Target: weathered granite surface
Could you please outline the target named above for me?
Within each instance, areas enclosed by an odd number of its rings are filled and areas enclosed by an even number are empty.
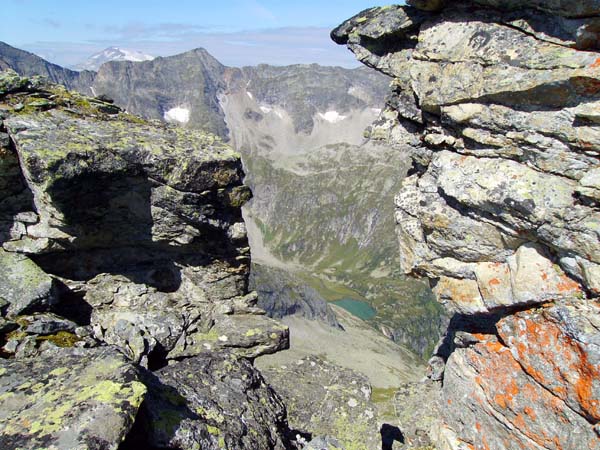
[[[368,379],[363,375],[350,369],[338,366],[317,356],[309,356],[283,366],[273,367],[263,371],[266,380],[274,387],[284,400],[288,409],[290,428],[309,434],[314,438],[310,445],[316,446],[318,438],[332,437],[338,441],[338,448],[377,450],[381,449],[382,437],[381,439],[377,405],[373,403],[371,386]]]
[[[592,1],[541,2],[412,0],[409,5],[372,8],[353,17],[332,32],[334,41],[348,46],[363,63],[395,77],[385,110],[370,131],[370,136],[412,156],[414,165],[396,198],[397,233],[403,272],[429,278],[437,298],[454,317],[431,362],[431,378],[443,380],[441,423],[436,432],[440,448],[576,449],[600,447],[596,409],[600,401],[597,383],[600,353],[596,342],[600,317],[597,298],[600,293],[600,185],[597,178],[600,165],[600,130],[597,110],[600,98],[599,5]]]

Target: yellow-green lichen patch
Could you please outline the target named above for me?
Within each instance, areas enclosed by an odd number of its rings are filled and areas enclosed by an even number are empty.
[[[220,433],[220,432],[219,428],[209,425],[207,425],[207,431],[212,435],[218,436]]]
[[[54,344],[59,347],[69,348],[74,346],[76,342],[80,341],[80,338],[73,333],[68,332],[64,331],[59,331],[58,333],[51,335],[43,336],[39,336],[35,339],[38,341],[48,341]]]
[[[12,331],[5,336],[8,341],[13,340],[19,341],[23,339],[27,336],[27,333],[19,329],[20,330],[16,330]]]
[[[252,328],[254,329],[247,330],[245,334],[246,337],[251,337],[262,334],[262,330],[258,328]]]
[[[345,450],[363,450],[367,447],[365,437],[368,436],[369,432],[368,426],[366,422],[353,421],[349,420],[348,416],[343,413],[340,413],[334,422],[334,428],[332,431],[332,435],[336,436],[341,442]]]
[[[252,196],[252,192],[248,187],[244,186],[239,186],[232,189],[228,194],[229,200],[230,205],[234,207],[242,207],[246,202],[250,200]]]
[[[69,372],[69,369],[65,367],[59,367],[49,372],[49,375],[56,377],[61,376]]]

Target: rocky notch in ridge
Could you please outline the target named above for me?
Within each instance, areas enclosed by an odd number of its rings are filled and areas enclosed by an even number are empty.
[[[575,449],[600,447],[598,434],[600,395],[600,353],[598,349],[600,274],[600,188],[598,173],[600,162],[600,130],[597,110],[600,99],[599,6],[595,1],[542,2],[535,0],[517,2],[488,0],[457,2],[414,0],[409,5],[369,9],[350,19],[331,33],[336,42],[347,45],[362,62],[394,77],[393,90],[385,111],[371,129],[370,136],[412,156],[413,168],[396,198],[396,216],[402,271],[432,279],[436,296],[454,316],[431,364],[433,378],[443,379],[441,423],[435,431],[440,449],[493,448]]]

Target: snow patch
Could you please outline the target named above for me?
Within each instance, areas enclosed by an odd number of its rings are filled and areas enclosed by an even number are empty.
[[[110,61],[127,61],[140,62],[153,60],[156,57],[136,50],[117,48],[119,47],[109,47],[91,56],[86,61],[74,67],[78,70],[98,70],[101,65]]]
[[[154,56],[140,52],[140,51],[124,49],[119,49],[122,55],[123,59],[130,61],[139,62],[146,61],[150,61],[154,59]]]
[[[190,109],[183,107],[179,106],[171,109],[165,112],[163,118],[168,122],[177,122],[185,124],[189,122],[190,118]]]
[[[280,119],[284,119],[284,115],[279,109],[268,106],[263,105],[258,108],[265,114],[273,113],[274,114]]]
[[[246,93],[248,97],[252,100],[254,99],[254,97],[252,93],[247,91]]]
[[[380,108],[371,108],[371,111],[376,114],[380,114],[382,111],[382,109]]]
[[[324,120],[331,123],[337,123],[342,121],[346,119],[347,117],[348,116],[341,115],[336,111],[328,111],[325,113],[319,113],[318,115]]]

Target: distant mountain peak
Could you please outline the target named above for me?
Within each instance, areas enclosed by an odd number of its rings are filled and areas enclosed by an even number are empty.
[[[126,49],[114,46],[112,46],[92,55],[85,61],[74,67],[78,70],[88,70],[97,71],[102,64],[111,61],[130,61],[139,62],[152,60],[156,57],[136,50]]]

